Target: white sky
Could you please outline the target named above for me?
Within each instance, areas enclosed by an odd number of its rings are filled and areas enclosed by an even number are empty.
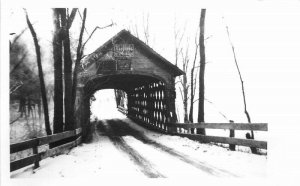
[[[300,2],[296,0],[276,2],[272,1],[218,1],[134,1],[112,1],[104,3],[97,1],[90,3],[75,0],[67,6],[73,6],[88,7],[87,22],[87,29],[90,33],[95,26],[104,26],[110,23],[112,19],[118,25],[114,27],[97,32],[87,46],[87,53],[92,52],[103,43],[123,28],[127,28],[129,23],[137,21],[141,23],[143,13],[149,12],[150,28],[150,46],[167,59],[173,62],[174,58],[174,46],[173,31],[175,14],[180,25],[187,21],[187,34],[193,35],[199,23],[200,9],[206,6],[207,10],[206,19],[206,36],[213,35],[206,42],[206,51],[208,64],[206,70],[206,97],[211,101],[230,119],[240,122],[246,122],[243,107],[240,85],[230,46],[226,35],[224,23],[221,17],[224,16],[230,30],[231,38],[235,48],[242,75],[244,79],[249,112],[254,122],[269,122],[270,138],[269,145],[271,154],[281,154],[284,149],[285,156],[269,156],[271,174],[275,176],[280,174],[277,167],[291,175],[299,172],[293,164],[300,155],[298,151],[291,152],[292,148],[299,148],[300,116],[299,111],[300,101],[299,97],[300,93],[299,81],[300,77],[300,8]],[[43,44],[51,42],[51,34],[52,24],[50,6],[64,6],[57,1],[51,2],[37,1],[42,7],[37,8],[37,3],[33,4],[28,1],[11,1],[7,2],[1,6],[1,41],[7,32],[24,28],[25,20],[22,9],[15,7],[16,3],[20,7],[29,6],[28,11],[31,19]],[[8,73],[2,70],[9,68],[2,63],[8,59],[2,56],[7,52],[7,47],[1,42],[1,106],[1,115],[8,106],[7,95],[2,92],[8,90],[7,79]],[[219,114],[210,105],[206,104],[208,112],[205,119],[210,122],[223,121]],[[15,14],[11,15],[9,7],[14,6]],[[1,117],[1,123],[8,123],[7,119]],[[284,159],[285,163],[280,163],[287,155],[291,158]],[[45,51],[52,49],[46,47]],[[195,52],[191,48],[191,53]],[[181,96],[177,92],[177,97]],[[13,17],[9,19],[9,15]]]

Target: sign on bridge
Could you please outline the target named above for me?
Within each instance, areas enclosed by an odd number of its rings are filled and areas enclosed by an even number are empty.
[[[132,44],[115,44],[113,50],[113,55],[115,58],[124,59],[132,58],[134,55],[134,45]]]

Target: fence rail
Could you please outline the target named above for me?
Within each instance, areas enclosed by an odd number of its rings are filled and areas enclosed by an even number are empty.
[[[69,149],[81,143],[81,128],[78,128],[78,129],[57,134],[47,136],[33,139],[18,143],[11,144],[10,147],[10,154],[32,148],[33,150],[34,155],[24,158],[10,162],[10,170],[11,172],[29,165],[34,164],[34,168],[40,167],[39,166],[39,161],[48,157],[50,157],[62,153],[64,150]],[[38,146],[39,146],[43,145],[62,140],[63,139],[69,138],[72,137],[78,137],[73,141],[43,152],[38,152]]]
[[[264,131],[268,131],[268,124],[266,123],[186,123],[188,124],[182,123],[169,123],[165,125],[167,125],[167,129],[168,133],[178,135],[184,137],[186,137],[190,139],[199,141],[203,143],[208,143],[212,142],[217,143],[222,143],[231,145],[231,149],[235,149],[235,147],[232,148],[232,145],[236,145],[245,146],[263,149],[267,149],[267,143],[266,141],[262,141],[251,139],[245,139],[235,138],[234,135],[234,131],[237,130],[243,130]],[[205,135],[195,134],[191,134],[190,129],[198,129],[196,128],[213,129],[228,129],[230,132],[230,137],[209,136]],[[183,133],[181,129],[187,130],[189,132],[187,133]]]
[[[197,128],[216,129],[222,129],[241,130],[245,130],[264,131],[268,131],[268,124],[264,123],[172,123],[167,125],[170,127],[176,127],[186,129]]]
[[[235,130],[243,130],[264,131],[268,131],[268,123],[166,123],[162,125],[154,125],[148,124],[142,120],[134,117],[128,116],[132,120],[137,122],[150,129],[155,130],[167,134],[175,135],[184,137],[204,143],[211,143],[209,142],[218,143],[229,144],[229,148],[232,150],[235,150],[235,145],[251,147],[263,149],[267,149],[267,141],[263,141],[251,139],[247,139],[235,138]],[[196,134],[192,134],[191,129],[198,129],[196,128],[215,129],[225,129],[229,130],[229,137],[212,136]],[[182,128],[186,132],[180,132]]]
[[[179,136],[186,137],[190,139],[199,141],[203,143],[208,143],[212,142],[217,143],[222,143],[236,145],[252,147],[263,149],[267,149],[267,142],[265,141],[261,141],[249,139],[244,139],[228,137],[210,136],[203,135],[189,134],[178,134]]]

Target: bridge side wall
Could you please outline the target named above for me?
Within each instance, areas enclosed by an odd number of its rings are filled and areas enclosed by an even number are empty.
[[[167,130],[165,123],[175,122],[177,119],[175,112],[175,94],[174,96],[175,91],[169,88],[161,81],[158,81],[153,83],[142,85],[144,86],[137,87],[127,93],[128,95],[128,115],[132,118],[134,118],[147,124],[163,130]]]

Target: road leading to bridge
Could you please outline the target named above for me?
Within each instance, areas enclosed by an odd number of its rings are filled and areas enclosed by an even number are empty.
[[[126,153],[127,154],[129,159],[138,167],[138,169],[148,177],[154,178],[159,177],[165,177],[164,175],[157,171],[149,161],[126,143],[122,137],[131,133],[135,133],[135,131],[129,129],[125,122],[110,120],[108,122],[104,122],[104,121],[96,123],[97,132],[99,132],[103,134],[108,136],[109,138],[113,143],[115,147],[119,149],[122,153]]]
[[[101,121],[96,123],[96,128],[98,133],[100,132],[101,135],[107,135],[113,143],[115,147],[119,149],[121,153],[126,153],[131,161],[138,166],[138,167],[146,176],[151,177],[165,177],[163,172],[159,168],[161,164],[178,164],[180,168],[184,167],[191,170],[196,168],[195,172],[201,171],[202,173],[214,176],[225,176],[236,177],[238,176],[228,171],[217,168],[206,164],[198,160],[192,158],[187,155],[160,143],[153,140],[144,135],[143,132],[138,130],[133,126],[121,120],[108,120],[106,121]],[[141,143],[148,148],[148,152],[153,152],[150,154],[143,153],[143,148],[135,148],[135,144]],[[129,138],[135,138],[127,143],[122,137]],[[167,156],[168,162],[159,161]],[[159,156],[155,158],[151,156]]]

